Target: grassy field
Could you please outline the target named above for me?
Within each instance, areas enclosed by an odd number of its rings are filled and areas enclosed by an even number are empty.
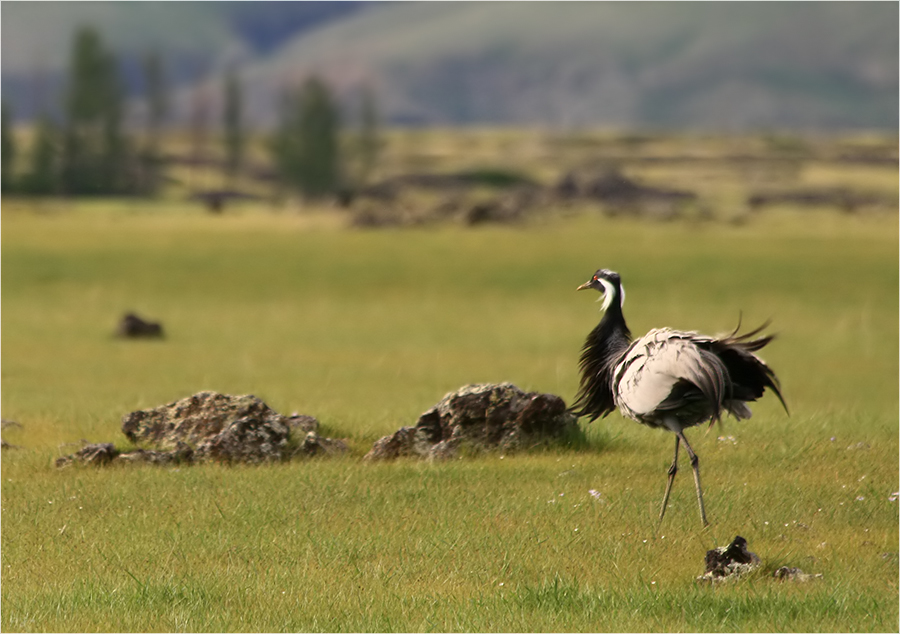
[[[851,216],[828,210],[773,209],[744,224],[653,223],[584,213],[509,226],[357,231],[337,211],[279,212],[248,206],[216,218],[185,206],[116,201],[34,205],[5,202],[2,231],[2,414],[23,426],[4,430],[4,439],[20,447],[2,455],[2,630],[7,631],[615,631],[648,630],[787,631],[896,631],[898,627],[898,502],[889,498],[898,488],[898,221],[896,213]],[[701,531],[690,476],[681,472],[661,531],[655,523],[671,453],[671,437],[613,415],[587,427],[589,447],[434,463],[363,464],[360,458],[377,438],[409,423],[449,391],[471,382],[511,381],[524,389],[557,393],[570,403],[578,386],[577,359],[582,341],[599,317],[593,298],[573,290],[601,265],[620,271],[628,291],[625,313],[635,334],[660,325],[717,333],[772,318],[779,337],[763,354],[781,377],[791,416],[770,396],[755,406],[752,420],[688,433],[701,460],[710,528]],[[52,461],[84,439],[127,445],[118,428],[123,414],[206,390],[255,394],[281,413],[308,413],[322,420],[325,435],[348,438],[352,455],[337,459],[251,467],[55,469]],[[696,581],[707,549],[729,542],[738,533],[765,560],[764,569],[737,584],[710,587]],[[168,336],[163,341],[124,341],[111,337],[117,320],[128,309],[163,322]],[[781,565],[797,566],[823,578],[804,584],[775,581],[770,573]]]

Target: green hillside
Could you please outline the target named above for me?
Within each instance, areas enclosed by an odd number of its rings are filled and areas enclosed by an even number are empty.
[[[398,120],[426,123],[472,122],[569,125],[592,124],[629,126],[750,127],[770,126],[829,127],[897,127],[897,4],[857,3],[430,3],[396,5],[346,19],[293,42],[265,65],[268,76],[296,74],[302,68],[327,68],[334,77],[349,83],[357,76],[373,76],[382,88],[389,113]]]
[[[724,130],[774,128],[830,131],[836,129],[897,129],[898,102],[898,4],[877,2],[807,2],[801,3],[443,2],[377,3],[334,17],[272,46],[254,48],[229,3],[48,3],[60,11],[38,12],[22,3],[3,3],[3,63],[5,88],[27,68],[37,42],[50,42],[57,52],[44,55],[50,68],[58,62],[66,28],[85,16],[94,19],[115,46],[137,48],[158,41],[176,64],[203,52],[208,60],[240,59],[253,96],[250,115],[257,123],[272,123],[279,89],[314,71],[327,75],[346,99],[365,81],[378,87],[384,115],[392,122],[414,124],[496,124],[568,126],[669,127]],[[264,4],[269,24],[295,3]]]

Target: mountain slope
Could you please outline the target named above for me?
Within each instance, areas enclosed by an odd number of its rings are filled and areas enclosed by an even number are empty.
[[[694,2],[526,2],[278,3],[90,3],[42,3],[82,7],[82,17],[96,14],[100,28],[118,50],[159,40],[175,66],[197,59],[241,61],[252,120],[271,125],[280,91],[314,72],[326,75],[349,104],[363,82],[376,87],[384,116],[391,122],[413,124],[499,124],[569,126],[589,125],[710,129],[788,128],[814,130],[866,128],[896,130],[898,107],[898,4],[885,2],[791,2],[769,3]],[[27,3],[3,2],[3,94],[22,98],[22,89],[12,81],[23,76],[22,48],[27,42],[60,41],[64,29],[53,24],[72,23],[75,9],[62,7],[45,22],[19,20],[10,8]]]
[[[261,76],[291,78],[313,68],[324,72],[343,85],[368,76],[380,86],[386,111],[396,120],[426,123],[504,123],[572,125],[585,124],[720,127],[798,126],[810,127],[897,127],[898,5],[891,3],[511,3],[400,3],[351,17],[298,38],[255,71]]]

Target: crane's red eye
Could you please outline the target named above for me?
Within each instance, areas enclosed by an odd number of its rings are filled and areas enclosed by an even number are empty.
[[[595,275],[594,277],[593,275],[593,281],[598,281],[599,278]]]

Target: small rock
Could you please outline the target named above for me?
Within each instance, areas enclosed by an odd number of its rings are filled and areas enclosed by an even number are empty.
[[[194,461],[194,450],[188,445],[184,443],[179,443],[176,449],[171,451],[161,451],[140,449],[130,452],[119,454],[115,460],[122,463],[129,463],[133,464],[138,463],[162,465],[173,464],[188,464]]]
[[[56,467],[65,467],[77,462],[101,466],[111,463],[119,454],[119,452],[112,443],[98,443],[85,445],[82,449],[72,455],[59,458],[56,462]]]
[[[163,337],[163,331],[162,324],[145,320],[133,313],[127,313],[120,321],[116,331],[117,336],[128,338],[158,338]]]
[[[336,455],[346,453],[349,449],[346,443],[342,440],[321,437],[314,431],[309,431],[303,441],[292,454],[294,456],[303,456],[310,457],[318,455]]]
[[[822,578],[823,574],[812,574],[804,573],[801,569],[793,567],[782,566],[773,573],[773,578],[781,580],[788,580],[800,582],[806,582],[808,581]]]

